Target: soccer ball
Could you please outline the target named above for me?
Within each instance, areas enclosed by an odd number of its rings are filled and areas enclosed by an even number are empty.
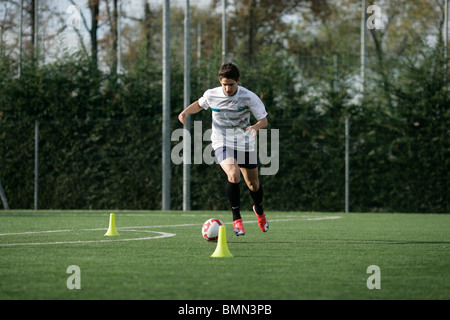
[[[202,229],[202,235],[205,240],[210,241],[216,241],[218,238],[219,231],[219,227],[223,225],[223,224],[219,219],[211,218],[204,223]]]

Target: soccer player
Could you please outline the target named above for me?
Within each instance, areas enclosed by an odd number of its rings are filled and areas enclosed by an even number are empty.
[[[222,86],[207,90],[201,98],[182,111],[178,117],[179,121],[186,126],[186,116],[208,109],[212,109],[212,129],[211,140],[217,161],[226,174],[228,179],[226,189],[233,216],[233,225],[236,236],[245,235],[245,233],[240,212],[240,188],[241,172],[250,191],[251,196],[254,202],[253,210],[257,217],[260,229],[264,232],[268,231],[269,225],[262,207],[263,197],[263,190],[258,177],[258,170],[257,155],[255,149],[255,140],[258,130],[266,128],[268,124],[266,109],[260,98],[249,90],[239,85],[240,79],[240,72],[236,65],[227,62],[219,69],[219,81]],[[254,116],[257,121],[254,125],[250,125],[250,113]]]

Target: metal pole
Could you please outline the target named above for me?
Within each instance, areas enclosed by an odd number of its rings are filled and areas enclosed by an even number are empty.
[[[7,199],[2,186],[0,181],[0,199],[2,200],[5,210],[9,210],[10,209],[9,205],[7,201]]]
[[[20,78],[22,70],[22,62],[23,42],[22,38],[23,34],[23,0],[20,1],[20,5],[19,24],[19,57],[18,74],[19,78]]]
[[[202,32],[201,28],[201,24],[202,23],[198,22],[197,31],[197,72],[198,76],[197,81],[197,86],[200,86],[200,70],[201,66],[202,48],[202,38],[201,36]]]
[[[34,210],[38,210],[38,177],[39,175],[38,169],[39,137],[39,121],[35,119],[35,164],[34,199]],[[34,45],[34,49],[35,57],[36,61],[39,61],[39,40],[38,36],[39,32],[39,22],[38,17],[39,1],[35,0],[34,14],[35,18],[35,30]]]
[[[34,15],[35,26],[34,43],[34,51],[35,59],[38,59],[39,53],[39,41],[38,37],[39,31],[39,24],[38,15],[39,1],[37,0],[35,0]]]
[[[350,170],[349,163],[349,118],[345,115],[345,212],[348,213],[349,211],[349,175],[349,168]],[[339,90],[338,85],[338,56],[335,54],[333,57],[334,71],[333,90]]]
[[[445,4],[444,9],[445,10],[444,15],[444,35],[443,33],[444,41],[444,54],[446,70],[445,75],[446,85],[448,89],[448,60],[447,62],[448,54],[448,0],[445,0]]]
[[[187,124],[184,132],[183,143],[183,211],[190,211],[190,194],[191,172],[191,166],[190,162],[191,156],[190,123],[190,115],[186,120]],[[189,0],[186,0],[185,17],[185,24],[184,29],[185,33],[184,54],[184,107],[187,108],[190,104],[190,57],[191,59],[190,50],[190,5]]]
[[[349,206],[350,198],[350,154],[349,156],[350,148],[350,127],[349,118],[345,116],[345,211],[346,213],[350,212],[350,204]],[[361,63],[360,70],[360,92],[362,96],[362,100],[364,98],[365,82],[365,62],[366,50],[365,46],[366,28],[366,1],[362,0],[361,17],[361,41],[360,56],[361,54],[360,63]]]
[[[227,7],[226,1],[228,0],[222,0],[222,63],[225,63],[226,61],[226,5]]]
[[[162,123],[162,165],[162,210],[170,210],[170,181],[171,177],[170,166],[171,166],[170,149],[171,142],[170,137],[170,0],[165,0],[163,8],[163,84],[163,107],[162,114],[163,112]]]
[[[349,161],[350,160],[349,155],[350,142],[349,135],[349,118],[345,116],[345,212],[348,213],[349,211],[350,190],[349,171],[350,170]]]
[[[361,46],[360,50],[361,58],[360,75],[361,79],[361,94],[364,95],[365,69],[365,58],[366,54],[365,49],[365,45],[366,25],[366,1],[362,0],[362,6],[361,27]]]
[[[34,210],[38,210],[38,190],[39,186],[38,182],[39,172],[39,165],[38,167],[39,159],[39,122],[37,119],[35,122],[35,167],[34,196]]]
[[[445,50],[444,54],[446,60],[448,56],[448,0],[445,0],[444,25],[444,44]]]
[[[122,70],[122,60],[121,49],[122,45],[121,28],[121,20],[122,0],[118,0],[119,4],[118,6],[119,8],[118,10],[117,27],[118,47],[117,50],[117,71],[116,69],[117,74],[121,74]]]

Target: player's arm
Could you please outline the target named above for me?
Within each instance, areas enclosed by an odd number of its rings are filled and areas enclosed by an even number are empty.
[[[255,125],[247,127],[246,129],[247,131],[251,131],[253,136],[255,136],[257,132],[261,129],[263,129],[267,127],[268,126],[268,122],[267,117],[264,118],[258,121]]]
[[[184,125],[186,125],[186,119],[188,115],[197,113],[203,110],[205,110],[200,106],[198,101],[196,101],[181,112],[178,116],[179,121]]]

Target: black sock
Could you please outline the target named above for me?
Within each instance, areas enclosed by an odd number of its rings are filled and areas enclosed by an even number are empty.
[[[240,187],[239,183],[232,183],[228,181],[226,186],[228,198],[231,208],[233,216],[233,221],[239,219],[241,219],[240,210]]]
[[[262,205],[263,199],[263,191],[262,186],[260,183],[259,189],[255,192],[251,190],[250,189],[250,194],[254,202],[255,206],[255,210],[258,215],[262,215],[264,213]]]

